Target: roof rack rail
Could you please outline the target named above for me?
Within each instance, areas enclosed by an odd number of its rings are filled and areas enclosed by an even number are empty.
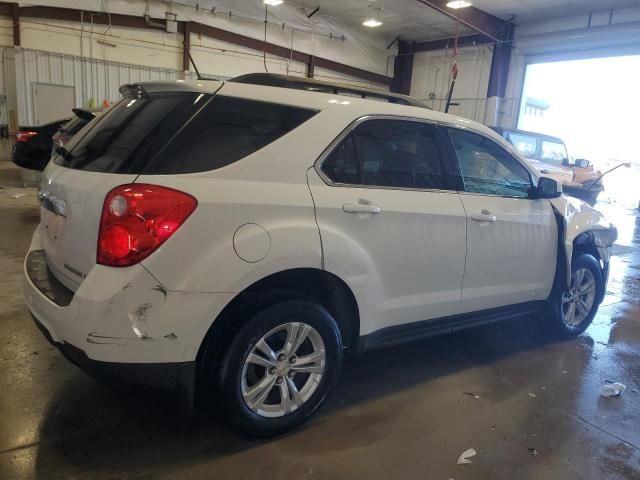
[[[413,97],[371,89],[338,84],[301,77],[296,77],[278,74],[262,73],[251,73],[232,78],[228,81],[232,82],[303,90],[322,93],[329,93],[339,95],[354,96],[388,102],[403,105],[414,106],[424,108],[429,108],[428,106]]]

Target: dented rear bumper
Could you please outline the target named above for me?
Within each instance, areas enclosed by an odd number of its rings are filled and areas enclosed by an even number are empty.
[[[195,385],[196,365],[195,361],[175,363],[129,363],[107,362],[94,360],[88,357],[85,351],[66,342],[56,342],[49,331],[36,317],[32,315],[36,325],[51,344],[58,348],[63,355],[71,362],[92,376],[107,379],[133,383],[150,387],[182,392],[189,398],[192,398]]]
[[[24,263],[24,287],[26,303],[37,324],[51,342],[74,363],[93,374],[126,380],[141,384],[175,389],[192,380],[198,350],[213,320],[232,297],[232,294],[174,292],[168,291],[140,264],[124,268],[114,268],[95,265],[74,293],[59,283],[47,266],[38,228],[34,234],[31,246]]]

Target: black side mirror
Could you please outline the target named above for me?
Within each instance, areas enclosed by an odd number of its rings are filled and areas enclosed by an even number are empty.
[[[535,198],[545,198],[550,199],[559,197],[562,193],[562,185],[555,180],[551,178],[547,177],[539,177],[538,185],[535,191]]]
[[[590,166],[590,162],[588,160],[584,159],[577,159],[574,164],[576,167],[581,168],[587,168]]]

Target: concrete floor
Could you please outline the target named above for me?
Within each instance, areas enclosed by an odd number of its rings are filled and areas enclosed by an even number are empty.
[[[98,384],[68,362],[46,342],[32,322],[21,300],[21,262],[38,219],[34,189],[0,188],[0,474],[0,478],[17,479],[141,478],[168,479],[184,478],[399,479],[640,479],[640,219],[634,211],[605,207],[620,229],[620,241],[615,248],[609,292],[592,327],[581,338],[561,343],[546,337],[530,318],[487,327],[352,358],[347,358],[338,384],[319,414],[301,429],[281,438],[264,441],[248,441],[228,429],[216,413],[201,413],[185,427],[171,395]],[[620,398],[601,399],[598,388],[607,381],[620,381],[629,387]],[[470,465],[456,465],[459,454],[470,447],[478,450]],[[14,173],[0,171],[0,178],[11,179]]]

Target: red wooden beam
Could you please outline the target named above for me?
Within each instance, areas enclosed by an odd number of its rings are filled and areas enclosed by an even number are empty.
[[[454,37],[444,39],[422,42],[411,44],[410,49],[413,53],[437,50],[441,50],[447,48],[453,48],[455,41]],[[493,43],[493,40],[486,36],[481,34],[462,36],[458,38],[458,48],[462,47],[482,44]]]
[[[21,46],[20,29],[20,14],[19,5],[16,3],[11,3],[11,12],[13,27],[13,42],[14,46]]]
[[[457,9],[447,7],[448,0],[415,0],[420,3],[441,13],[457,21],[459,20],[462,24],[472,29],[496,42],[500,41],[500,33],[507,23],[503,20],[473,6]]]
[[[311,62],[309,54],[270,43],[250,37],[207,25],[193,22],[193,32],[202,34],[211,38],[241,46],[251,49],[261,51],[266,51],[267,54],[273,55],[292,60],[308,65]],[[369,81],[386,85],[390,84],[392,79],[389,77],[320,57],[313,56],[313,64],[315,68],[324,68],[329,70]]]

